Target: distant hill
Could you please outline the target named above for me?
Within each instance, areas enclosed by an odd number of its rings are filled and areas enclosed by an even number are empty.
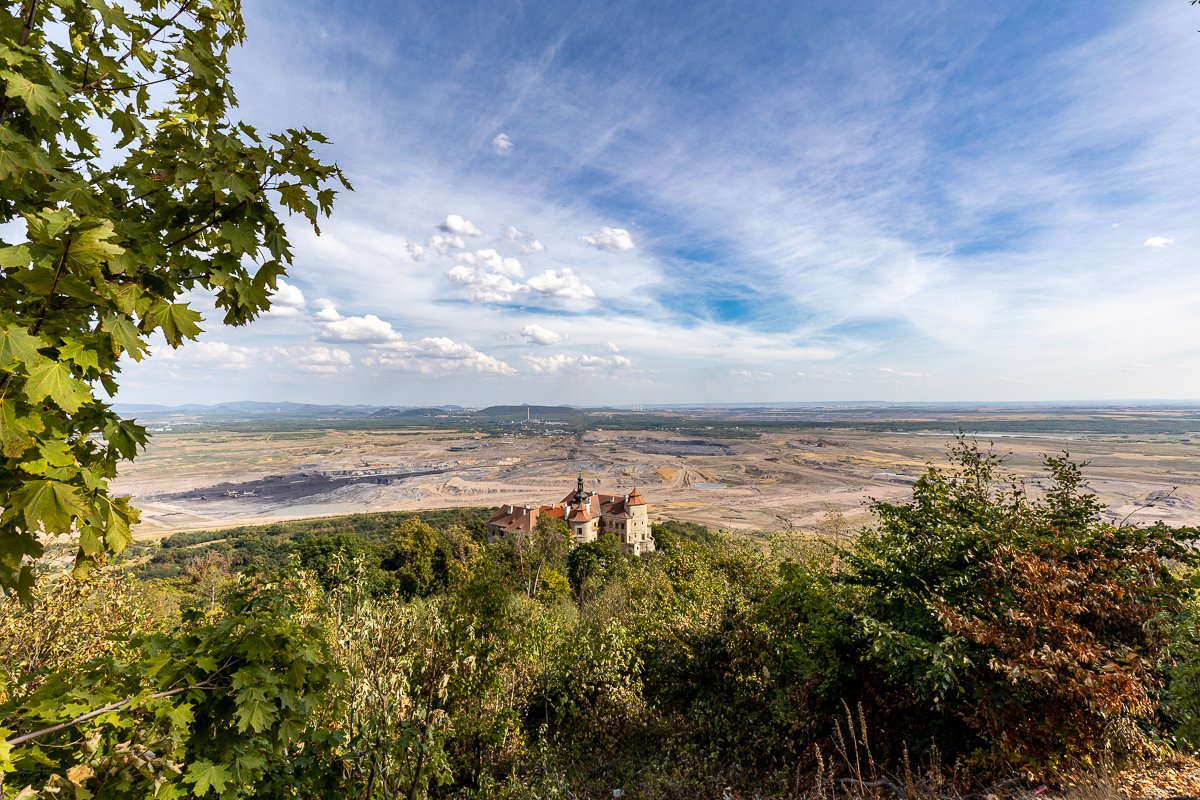
[[[267,416],[297,418],[337,416],[342,417],[368,416],[378,410],[379,406],[357,405],[325,405],[289,402],[237,401],[210,405],[198,404],[184,404],[176,406],[117,403],[113,407],[117,413],[127,416],[181,416],[215,418],[225,418],[262,417]]]
[[[435,417],[444,416],[448,413],[454,413],[455,408],[445,407],[389,407],[376,410],[368,416],[372,419],[391,419],[402,418]]]
[[[539,419],[573,417],[581,413],[580,409],[570,406],[511,405],[490,406],[473,412],[472,416],[484,418],[515,418],[524,419],[527,413],[531,416]]]

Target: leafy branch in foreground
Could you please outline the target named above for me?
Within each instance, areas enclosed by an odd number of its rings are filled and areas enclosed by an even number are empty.
[[[150,335],[157,333],[173,348],[201,334],[201,316],[186,299],[191,290],[211,291],[227,325],[243,325],[269,307],[271,293],[293,257],[280,212],[300,214],[314,227],[331,210],[335,192],[330,183],[350,187],[338,167],[320,162],[313,150],[325,137],[303,128],[265,136],[229,116],[237,101],[229,81],[228,53],[246,37],[238,0],[139,0],[133,3],[69,0],[27,0],[0,11],[0,364],[0,588],[29,596],[32,560],[41,557],[46,536],[79,535],[78,570],[126,547],[137,515],[124,498],[110,496],[107,485],[121,459],[133,459],[146,437],[143,427],[117,416],[96,392],[116,393],[121,360],[146,357]]]

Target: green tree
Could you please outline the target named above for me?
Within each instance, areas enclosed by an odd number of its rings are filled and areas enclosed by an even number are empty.
[[[438,550],[438,532],[418,517],[413,517],[404,521],[393,534],[394,552],[384,561],[384,568],[394,571],[399,588],[406,596],[423,596],[434,590],[436,578],[435,560]]]
[[[596,540],[580,544],[573,548],[567,558],[567,576],[573,589],[582,601],[603,587],[610,577],[620,569],[623,560],[619,541],[614,534],[606,533],[599,536]]]
[[[126,547],[136,514],[125,498],[110,496],[107,483],[122,459],[132,459],[147,437],[142,427],[115,414],[100,393],[115,394],[121,363],[146,357],[152,333],[174,348],[199,335],[201,316],[184,298],[193,289],[212,293],[227,325],[244,325],[265,309],[292,253],[281,214],[298,213],[314,227],[331,210],[336,182],[349,188],[339,169],[315,158],[313,145],[327,141],[318,133],[302,129],[264,136],[232,116],[236,103],[226,57],[246,37],[238,0],[29,0],[3,3],[0,17],[0,265],[0,587],[27,595],[45,535],[79,535],[78,570]]]
[[[239,797],[334,796],[329,792],[305,791],[325,783],[330,754],[315,752],[333,740],[309,727],[321,702],[344,677],[331,660],[325,634],[311,610],[303,607],[319,589],[311,583],[280,583],[244,580],[232,594],[227,613],[214,619],[197,611],[187,612],[176,630],[136,634],[118,651],[105,652],[78,666],[54,670],[43,676],[31,694],[0,704],[0,777],[22,797],[74,796],[79,797]]]
[[[1161,619],[1177,608],[1185,588],[1173,568],[1194,560],[1195,529],[1110,524],[1101,514],[1103,508],[1085,486],[1080,467],[1065,457],[1046,456],[1046,488],[1032,497],[1021,480],[1004,469],[998,456],[962,439],[952,452],[954,471],[931,469],[915,483],[911,502],[874,504],[880,523],[842,553],[845,563],[837,581],[858,591],[860,623],[871,660],[880,666],[894,688],[892,712],[900,711],[909,725],[914,707],[952,733],[959,748],[964,744],[963,727],[975,734],[979,757],[1039,768],[1094,754],[1114,721],[1149,718],[1156,682],[1155,661],[1166,653]]]

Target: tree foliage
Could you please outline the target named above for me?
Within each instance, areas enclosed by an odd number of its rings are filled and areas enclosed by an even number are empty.
[[[33,577],[30,561],[41,556],[45,536],[77,533],[79,570],[127,546],[136,513],[124,498],[109,495],[108,484],[121,460],[133,458],[147,435],[142,427],[115,414],[102,395],[114,395],[122,362],[147,356],[152,336],[175,348],[201,334],[201,316],[189,299],[191,292],[211,293],[225,324],[244,325],[269,306],[271,293],[293,257],[281,214],[298,214],[314,227],[331,210],[336,182],[349,187],[337,167],[322,163],[313,152],[325,137],[303,128],[265,136],[232,116],[237,101],[229,80],[228,55],[246,36],[238,0],[26,0],[4,3],[0,19],[0,282],[0,588],[28,593]]]
[[[1148,721],[1160,686],[1157,661],[1168,652],[1162,621],[1177,613],[1185,590],[1179,574],[1194,557],[1195,530],[1110,523],[1084,481],[1080,466],[1064,456],[1046,456],[1044,485],[1036,492],[1004,468],[998,456],[962,438],[951,453],[954,470],[931,469],[915,484],[911,502],[874,504],[880,524],[842,552],[844,567],[834,580],[853,592],[861,651],[895,689],[881,697],[879,712],[922,716],[930,730],[941,729],[943,742],[974,742],[978,758],[1042,769],[1097,752],[1109,730],[1123,722]]]

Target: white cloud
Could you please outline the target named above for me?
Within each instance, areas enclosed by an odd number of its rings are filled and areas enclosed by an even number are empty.
[[[454,284],[469,288],[471,299],[477,302],[500,303],[511,301],[514,295],[525,289],[522,285],[501,274],[489,271],[484,267],[460,265],[449,270],[446,275]]]
[[[508,155],[514,147],[513,142],[507,134],[502,132],[493,138],[492,143],[495,152],[500,155]]]
[[[611,341],[607,341],[603,343],[609,351],[613,353],[620,353],[620,347],[615,343]]]
[[[317,345],[260,348],[229,344],[225,341],[201,341],[192,343],[178,350],[167,349],[155,354],[155,360],[167,363],[177,368],[204,370],[248,370],[274,366],[311,374],[330,374],[350,368],[353,360],[346,350]]]
[[[306,309],[306,303],[302,290],[280,278],[277,282],[276,290],[271,294],[271,305],[270,314],[277,317],[290,317],[302,315]]]
[[[229,344],[225,342],[201,340],[190,342],[183,347],[175,349],[165,347],[156,349],[153,356],[155,361],[170,362],[177,366],[213,369],[246,370],[254,366],[261,360],[261,355],[255,348]]]
[[[378,368],[436,376],[466,373],[502,375],[510,375],[516,372],[509,364],[476,350],[473,346],[443,337],[427,337],[414,342],[398,341],[386,344],[372,346],[372,354],[362,360],[365,365]]]
[[[569,370],[574,371],[594,372],[605,370],[625,369],[632,366],[632,361],[628,358],[620,355],[609,358],[591,355],[573,356],[565,354],[558,354],[544,357],[532,356],[524,356],[531,372],[538,373],[552,373]]]
[[[567,339],[566,335],[546,328],[537,324],[528,324],[521,330],[520,335],[526,338],[529,343],[540,345],[551,345],[561,343]]]
[[[454,255],[457,261],[491,271],[506,276],[516,278],[524,277],[524,271],[519,260],[509,257],[502,257],[495,249],[484,249],[469,253],[462,253]]]
[[[290,347],[274,347],[268,353],[276,362],[302,372],[314,374],[335,374],[351,367],[352,363],[350,353],[343,349],[316,345],[302,345]]]
[[[1175,239],[1162,236],[1152,236],[1143,241],[1143,246],[1157,248],[1164,248],[1175,243]]]
[[[520,248],[523,253],[540,252],[545,252],[545,246],[531,234],[524,232],[513,226],[505,226],[503,233],[505,238],[513,242]]]
[[[425,247],[418,244],[408,244],[407,247],[410,257],[415,261],[419,261],[423,260],[425,253]]]
[[[609,251],[622,251],[634,249],[635,245],[628,230],[621,228],[606,227],[597,228],[592,234],[580,237],[583,242],[597,249]]]
[[[434,234],[429,241],[429,247],[442,255],[446,255],[451,248],[462,249],[466,247],[465,242],[462,237],[457,235],[451,236],[444,236],[440,234]],[[410,254],[416,260],[420,260],[419,256],[410,247]],[[420,248],[420,256],[424,256],[424,248]],[[419,245],[412,248],[419,248]]]
[[[733,377],[745,380],[758,381],[765,381],[774,378],[774,374],[770,372],[766,371],[736,370],[731,368],[729,374]]]
[[[482,230],[475,225],[458,214],[449,214],[443,223],[436,227],[443,232],[460,236],[478,236],[482,235]]]
[[[543,295],[566,299],[579,300],[590,299],[595,296],[594,292],[589,286],[585,285],[580,277],[570,268],[565,268],[561,270],[547,270],[539,275],[529,279],[526,285],[533,291]]]
[[[338,313],[335,307],[327,301],[317,301],[321,308],[312,318],[320,325],[319,341],[343,343],[381,343],[399,340],[400,336],[392,327],[390,323],[373,314],[345,317]]]
[[[910,371],[898,370],[888,367],[880,367],[878,372],[904,378],[931,378],[934,376],[924,373]]]

